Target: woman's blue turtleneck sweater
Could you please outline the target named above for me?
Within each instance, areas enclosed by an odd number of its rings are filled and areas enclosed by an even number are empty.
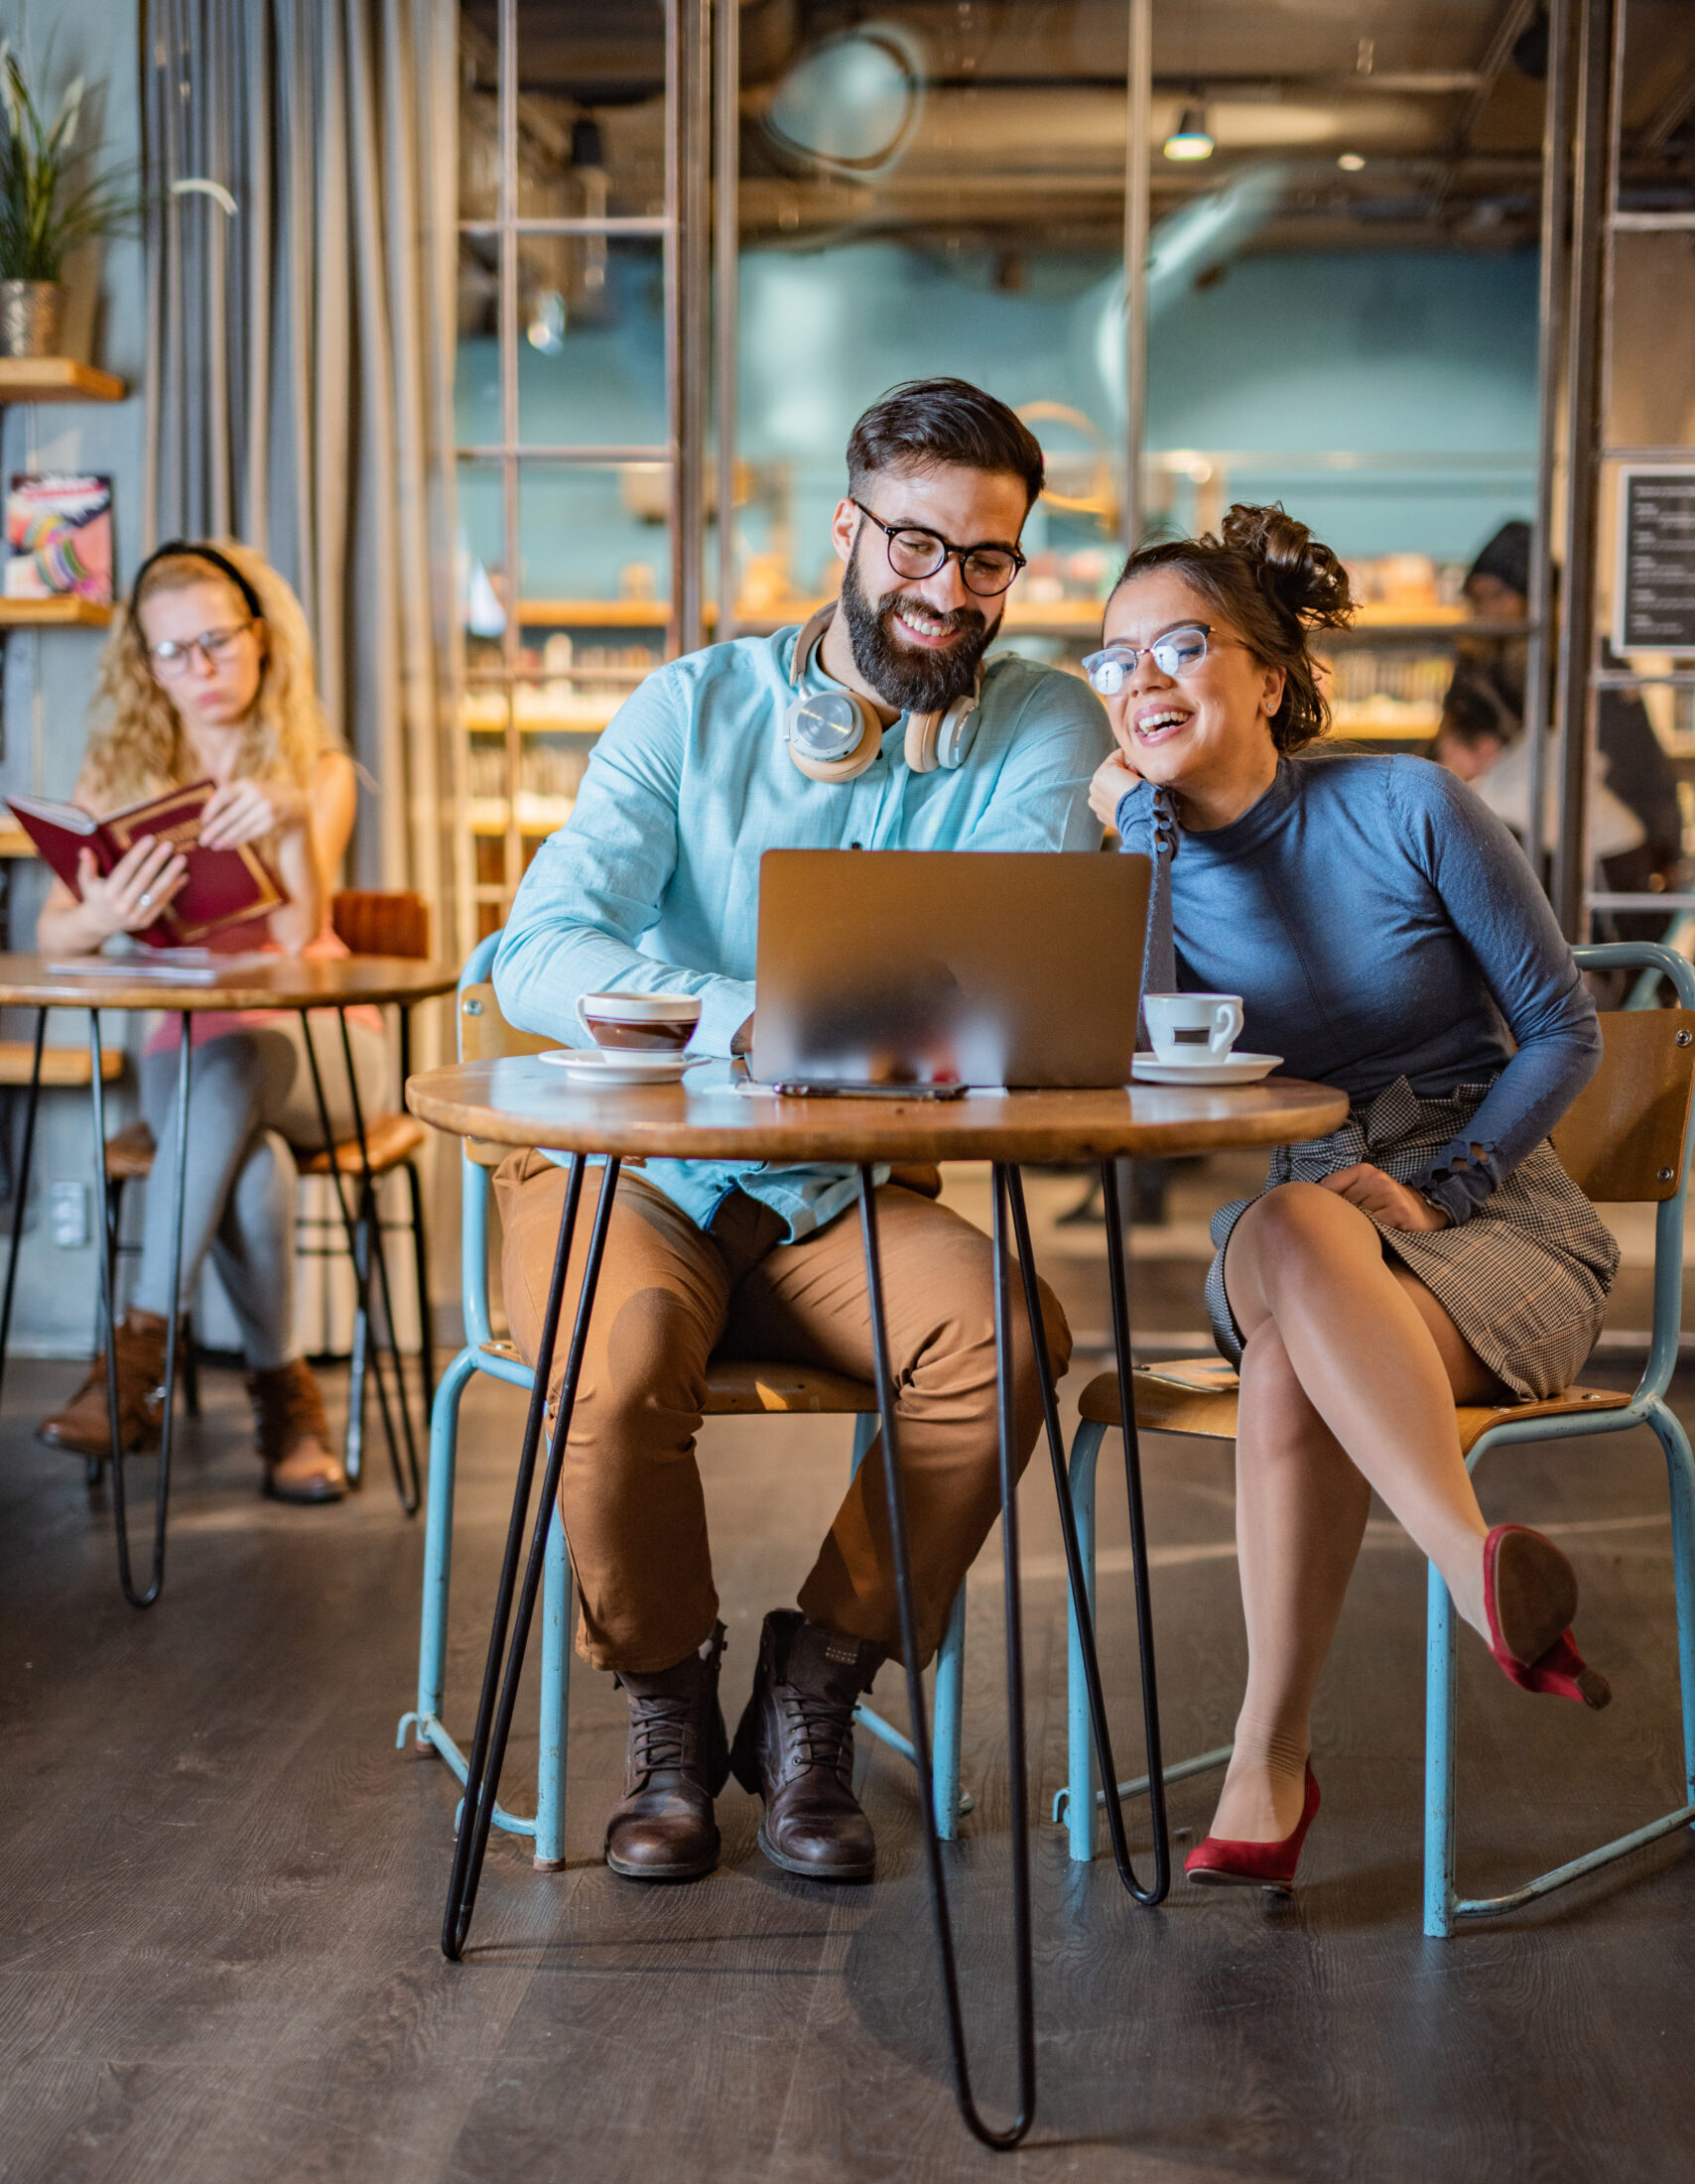
[[[1244,997],[1243,1049],[1279,1053],[1289,1074],[1344,1089],[1358,1107],[1402,1077],[1424,1098],[1495,1081],[1464,1135],[1441,1153],[1421,1187],[1457,1222],[1465,1221],[1554,1125],[1596,1070],[1602,1049],[1596,1011],[1549,906],[1512,835],[1454,775],[1424,759],[1332,753],[1280,759],[1273,785],[1227,828],[1190,834],[1174,822],[1166,795],[1141,782],[1121,800],[1115,819],[1124,849],[1152,854],[1168,875],[1168,897],[1156,868],[1143,990],[1225,990]]]

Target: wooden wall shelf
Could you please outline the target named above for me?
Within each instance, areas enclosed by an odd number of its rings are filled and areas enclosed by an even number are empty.
[[[44,402],[120,401],[126,394],[124,382],[114,375],[75,360],[65,358],[0,358],[0,405]]]
[[[0,631],[12,628],[35,626],[69,627],[104,627],[110,624],[115,609],[109,604],[101,604],[73,597],[47,599],[0,599]]]

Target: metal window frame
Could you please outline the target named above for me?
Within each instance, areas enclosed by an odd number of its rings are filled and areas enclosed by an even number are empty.
[[[519,489],[524,470],[548,463],[566,467],[664,466],[670,475],[671,596],[666,655],[692,649],[705,638],[701,578],[709,242],[704,217],[711,90],[710,38],[712,0],[662,0],[665,20],[665,210],[661,215],[521,216],[517,208],[519,69],[517,0],[499,0],[496,23],[497,180],[495,215],[459,219],[457,234],[497,240],[500,441],[456,445],[455,462],[499,469],[507,591],[499,670],[466,678],[484,687],[495,683],[507,696],[504,747],[506,821],[500,882],[478,881],[468,818],[460,815],[464,864],[461,953],[474,946],[479,906],[509,903],[523,874],[520,811],[524,742],[512,697],[520,683],[536,680],[519,666],[523,621]],[[662,242],[667,437],[662,445],[526,444],[520,439],[518,372],[518,250],[522,237],[656,238]],[[471,731],[455,723],[460,740]]]

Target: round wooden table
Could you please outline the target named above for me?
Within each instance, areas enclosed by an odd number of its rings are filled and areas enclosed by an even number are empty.
[[[373,1274],[382,1296],[402,1429],[397,1441],[377,1342],[370,1344],[369,1360],[396,1481],[409,1514],[419,1503],[417,1445],[395,1338],[384,1252],[359,1249],[359,1226],[365,1195],[373,1188],[368,1145],[344,1012],[350,1006],[396,1004],[404,1014],[416,1002],[454,991],[457,973],[451,967],[411,959],[364,956],[307,960],[284,955],[231,957],[226,967],[213,956],[192,968],[119,958],[73,959],[0,953],[0,1006],[35,1008],[37,1022],[4,1301],[0,1303],[0,1373],[9,1336],[50,1008],[68,1007],[88,1010],[96,1197],[100,1215],[101,1317],[104,1328],[111,1446],[119,1446],[116,1358],[112,1337],[113,1265],[108,1214],[100,1010],[161,1011],[178,1017],[177,1161],[174,1183],[170,1295],[176,1299],[180,1283],[193,1017],[199,1013],[259,1009],[294,1010],[302,1019],[326,1147],[335,1141],[308,1012],[332,1009],[336,1016],[360,1158],[354,1206],[350,1209],[339,1165],[331,1159],[331,1177],[362,1309],[368,1314]],[[111,1473],[120,1584],[126,1599],[137,1607],[152,1606],[162,1592],[175,1407],[179,1313],[173,1309],[169,1322],[151,1579],[144,1592],[133,1583],[126,1518],[124,1462],[114,1456]]]
[[[744,1088],[739,1065],[710,1064],[672,1087],[582,1088],[541,1055],[434,1069],[407,1083],[407,1103],[421,1119],[453,1134],[570,1154],[570,1177],[539,1349],[444,1920],[443,1952],[456,1961],[467,1937],[545,1554],[620,1164],[631,1157],[848,1164],[857,1169],[883,1472],[933,1911],[957,2100],[969,2128],[987,2145],[1010,2146],[1023,2137],[1035,2114],[1035,2040],[1015,1457],[1010,1374],[1014,1251],[1034,1352],[1103,1784],[1117,1784],[1023,1199],[1021,1164],[1098,1161],[1102,1169],[1129,1517],[1154,1854],[1154,1877],[1144,1887],[1132,1869],[1117,1796],[1106,1803],[1119,1877],[1141,1903],[1161,1901],[1171,1877],[1139,1464],[1133,1408],[1130,1327],[1115,1161],[1316,1139],[1347,1118],[1344,1092],[1283,1078],[1233,1090],[1144,1087],[1096,1091],[975,1091],[950,1101],[904,1096],[784,1097]],[[933,1784],[908,1555],[874,1196],[878,1165],[985,1159],[993,1166],[995,1295],[1019,2085],[1018,2116],[1003,2129],[984,2121],[972,2091]],[[595,1155],[605,1161],[523,1582],[518,1571],[586,1165]]]

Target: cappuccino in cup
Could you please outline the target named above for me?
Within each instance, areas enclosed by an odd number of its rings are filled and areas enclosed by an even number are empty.
[[[606,992],[582,996],[577,1005],[578,1017],[596,1045],[603,1049],[682,1052],[693,1035],[700,1017],[699,996],[680,992],[645,993],[629,992]]]

